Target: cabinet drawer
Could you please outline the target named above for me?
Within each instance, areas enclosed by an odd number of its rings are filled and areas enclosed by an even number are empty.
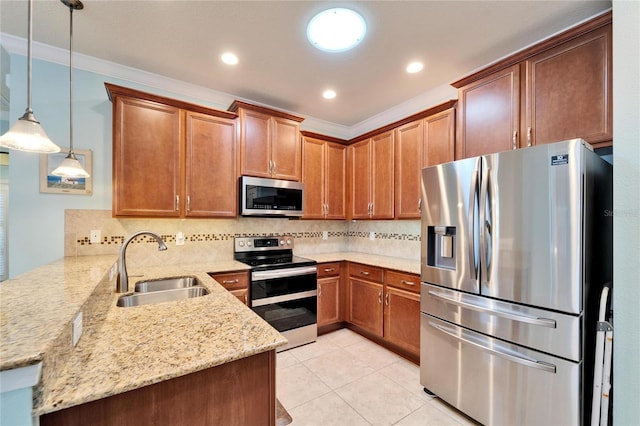
[[[209,275],[213,278],[227,290],[237,290],[248,289],[249,280],[249,276],[248,272],[231,272],[227,273],[210,273]]]
[[[333,276],[337,276],[340,274],[340,270],[341,266],[340,262],[332,262],[328,263],[322,263],[318,264],[317,268],[317,277],[320,278]]]
[[[374,282],[383,283],[383,269],[375,267],[354,263],[350,263],[349,268],[349,272],[350,276],[359,278]]]
[[[387,270],[385,277],[385,283],[390,286],[418,293],[420,292],[420,277],[417,275],[406,273],[394,271]]]

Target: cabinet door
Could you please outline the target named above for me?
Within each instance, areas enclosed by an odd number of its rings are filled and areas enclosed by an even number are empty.
[[[349,322],[362,328],[380,337],[383,337],[383,306],[382,302],[383,296],[383,285],[366,281],[350,278],[349,281],[349,307],[348,318]]]
[[[326,219],[337,219],[341,220],[346,219],[346,179],[347,175],[346,162],[346,147],[339,144],[327,143],[326,147],[325,186],[325,203],[327,207],[326,214]]]
[[[271,158],[273,162],[273,172],[272,177],[282,179],[300,181],[301,175],[301,157],[299,124],[292,120],[277,117],[273,117],[272,121]]]
[[[518,141],[520,90],[520,65],[515,65],[504,70],[495,73],[460,88],[458,94],[459,105],[458,136],[456,159],[466,158],[518,148]]]
[[[400,219],[413,218],[420,218],[419,205],[421,196],[420,191],[421,170],[424,166],[423,154],[424,134],[423,121],[419,120],[403,125],[396,130],[394,159],[395,157],[395,216]]]
[[[394,215],[394,132],[390,131],[378,136],[372,138],[372,178],[371,176],[372,183],[371,192],[372,212],[371,219],[393,219]]]
[[[455,157],[455,109],[451,108],[426,118],[424,121],[425,137],[425,158],[424,166],[431,166],[454,161]]]
[[[318,279],[318,297],[317,320],[318,326],[321,326],[335,323],[340,321],[339,297],[340,277],[331,277]]]
[[[154,102],[119,96],[114,99],[113,140],[113,216],[147,216],[180,217],[180,212],[177,200],[180,190],[180,172],[183,153],[181,148],[182,132],[182,114],[180,109]]]
[[[248,289],[241,289],[239,290],[230,290],[230,293],[233,295],[244,304],[248,306],[248,296],[249,292]]]
[[[303,203],[304,219],[323,219],[325,212],[324,208],[325,200],[325,142],[323,141],[311,138],[303,138],[303,169],[302,180],[304,184]]]
[[[387,285],[385,294],[384,321],[384,338],[390,342],[418,356],[420,352],[420,295],[416,293],[394,288]]]
[[[262,113],[240,109],[241,130],[240,141],[240,174],[259,177],[271,177],[270,168],[271,155],[270,150],[269,143],[271,136],[271,127],[270,116]]]
[[[369,219],[370,205],[371,172],[372,168],[371,159],[371,143],[369,139],[349,146],[350,168],[350,186],[351,208],[351,217],[354,219]]]
[[[235,216],[237,211],[236,158],[235,136],[236,132],[235,121],[192,112],[188,112],[186,116],[186,166],[185,215],[189,217],[200,217]]]
[[[592,144],[612,141],[612,83],[611,60],[611,26],[609,25],[579,37],[571,41],[537,55],[526,61],[526,127],[521,133],[529,135],[529,145],[535,145],[576,138],[581,138]]]

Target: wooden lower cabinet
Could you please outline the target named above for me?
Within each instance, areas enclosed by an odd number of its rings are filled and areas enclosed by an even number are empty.
[[[376,283],[353,278],[349,278],[349,322],[360,327],[365,330],[370,332],[379,337],[383,337],[383,307],[382,303],[383,295],[383,285]]]
[[[243,303],[248,306],[249,304],[249,273],[246,271],[234,271],[236,272],[208,273],[213,278],[227,290],[230,292]]]
[[[86,425],[99,426],[115,425],[119,426],[158,425],[175,426],[192,425],[275,425],[275,408],[276,404],[275,387],[275,350],[273,350],[165,381],[44,415],[39,418],[41,426],[82,426]]]
[[[317,322],[319,327],[335,323],[341,321],[339,299],[340,301],[340,276],[332,277],[318,279],[318,299]]]
[[[399,289],[393,287],[387,286],[385,292],[384,323],[384,338],[390,342],[400,347],[419,357],[420,347],[420,294]]]

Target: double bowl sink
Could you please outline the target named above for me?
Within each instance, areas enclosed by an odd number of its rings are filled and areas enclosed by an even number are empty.
[[[116,304],[119,307],[129,307],[189,299],[203,296],[209,294],[209,290],[202,286],[200,282],[197,278],[190,276],[175,277],[149,280],[135,283],[134,294],[123,295],[119,297]]]

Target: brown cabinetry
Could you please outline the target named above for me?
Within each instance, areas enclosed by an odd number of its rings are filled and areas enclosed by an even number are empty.
[[[245,271],[238,271],[234,272],[208,273],[213,278],[227,290],[230,292],[243,303],[248,306],[249,302],[249,273]]]
[[[394,271],[385,271],[384,339],[400,347],[415,356],[419,357],[420,347],[420,280],[418,276]]]
[[[346,146],[341,144],[305,135],[303,139],[303,163],[302,180],[305,186],[303,205],[304,219],[346,219],[346,213]]]
[[[299,125],[303,118],[238,101],[234,101],[229,110],[238,113],[240,122],[239,153],[239,174],[243,175],[299,181],[301,177],[301,147]]]
[[[610,146],[612,142],[612,97],[611,14],[607,13],[494,64],[488,68],[454,83],[459,92],[459,109],[456,154],[457,159],[575,138],[582,138],[596,147]]]
[[[416,120],[403,125],[396,129],[394,159],[395,157],[395,219],[411,219],[420,218],[421,191],[420,186],[422,168],[454,160],[455,108],[449,108],[423,119]]]
[[[392,219],[394,215],[394,131],[389,131],[349,146],[350,186],[350,197],[351,205],[350,218],[355,219]]]
[[[227,217],[236,215],[235,165],[236,161],[235,141],[236,127],[234,114],[214,110],[105,83],[113,105],[113,217]]]
[[[341,296],[341,266],[340,262],[332,262],[318,264],[318,296],[317,319],[318,328],[319,327],[335,324],[342,321]]]
[[[353,324],[379,337],[383,337],[383,270],[379,268],[359,264],[349,263],[348,298],[348,321]]]

